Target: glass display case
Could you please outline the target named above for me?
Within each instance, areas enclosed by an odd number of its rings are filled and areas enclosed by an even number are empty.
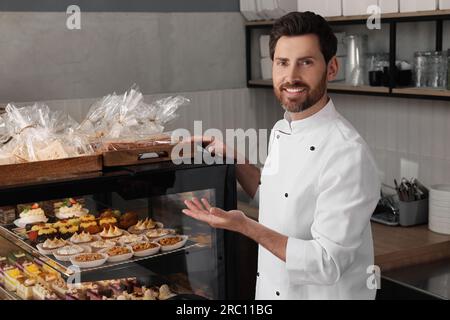
[[[225,231],[212,228],[183,214],[184,200],[195,197],[208,199],[213,205],[229,210],[236,208],[236,185],[234,165],[175,165],[169,162],[125,167],[107,172],[58,177],[0,186],[0,213],[4,223],[0,227],[0,298],[21,299],[217,299],[236,298],[236,289],[232,286],[239,281],[236,274],[227,270],[233,263],[230,240],[233,236]]]

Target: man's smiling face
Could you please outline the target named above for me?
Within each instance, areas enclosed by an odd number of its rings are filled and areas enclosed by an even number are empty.
[[[279,39],[276,45],[275,49],[273,65],[273,79],[274,91],[276,96],[286,111],[294,113],[303,111],[313,106],[326,94],[327,82],[327,66],[320,47],[319,38],[313,34],[306,34],[298,36],[284,36]]]

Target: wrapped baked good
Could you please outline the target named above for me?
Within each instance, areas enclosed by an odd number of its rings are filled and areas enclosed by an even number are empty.
[[[131,148],[137,148],[146,144],[163,143],[169,141],[166,136],[162,138],[160,134],[164,131],[164,126],[170,121],[177,117],[176,112],[179,106],[186,104],[190,101],[182,96],[169,97],[156,101],[150,104],[145,103],[142,94],[136,86],[134,86],[122,95],[118,95],[114,93],[104,97],[92,105],[85,119],[81,124],[79,128],[81,132],[88,136],[93,145],[100,150],[117,150]]]
[[[19,108],[9,103],[5,109],[6,113],[3,117],[5,125],[6,136],[10,137],[7,142],[0,149],[0,161],[8,162],[12,161],[7,157],[12,156],[16,162],[25,162],[49,160],[92,154],[93,150],[86,137],[76,132],[78,123],[68,116],[59,111],[51,111],[46,104],[33,104],[35,105]]]

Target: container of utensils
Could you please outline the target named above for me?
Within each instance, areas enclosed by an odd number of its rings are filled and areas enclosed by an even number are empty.
[[[413,226],[428,223],[429,199],[429,192],[427,188],[415,178],[409,180],[403,178],[399,184],[394,180],[399,200],[399,224],[402,226]]]

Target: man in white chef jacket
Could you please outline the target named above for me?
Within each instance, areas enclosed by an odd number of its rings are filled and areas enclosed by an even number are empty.
[[[186,215],[208,223],[212,226],[241,233],[259,243],[256,299],[374,299],[377,291],[368,285],[374,262],[370,217],[379,199],[380,185],[377,168],[368,146],[348,121],[337,112],[332,100],[327,96],[327,82],[334,79],[339,67],[336,58],[337,40],[327,22],[321,17],[310,12],[300,13],[289,13],[275,22],[271,35],[270,47],[273,64],[273,82],[275,94],[285,111],[284,118],[276,123],[270,135],[268,156],[262,172],[250,163],[238,165],[236,170],[239,183],[248,194],[259,199],[259,222],[254,221],[238,210],[226,212],[218,208],[212,208],[205,199],[194,199],[185,202],[187,209],[182,210]],[[225,153],[227,147],[218,140],[209,145],[210,152]]]

